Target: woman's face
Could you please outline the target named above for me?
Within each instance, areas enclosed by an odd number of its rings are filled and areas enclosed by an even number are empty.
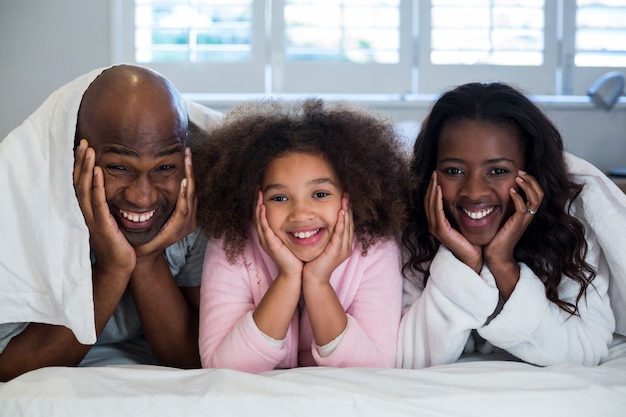
[[[322,156],[293,152],[277,158],[269,163],[264,173],[261,185],[268,223],[273,231],[290,250],[301,260],[305,262],[313,260],[323,252],[333,233],[341,207],[342,193],[334,170]]]
[[[518,171],[524,169],[524,159],[525,149],[516,129],[512,126],[491,124],[467,120],[445,126],[441,131],[439,139],[436,172],[442,192],[444,210],[449,220],[458,231],[474,245],[483,246],[490,242],[514,210],[514,205],[509,193],[512,187],[520,192],[515,181]]]

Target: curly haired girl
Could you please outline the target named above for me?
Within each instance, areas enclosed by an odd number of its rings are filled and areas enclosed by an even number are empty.
[[[414,368],[456,361],[465,349],[488,353],[497,347],[522,360],[540,365],[570,362],[595,365],[604,357],[615,325],[608,296],[608,270],[594,230],[583,218],[582,186],[569,177],[561,135],[545,114],[520,91],[501,83],[469,83],[448,91],[439,98],[427,116],[415,143],[410,169],[414,179],[411,195],[409,224],[403,236],[403,243],[409,255],[404,271],[413,278],[405,283],[405,309],[400,331],[401,343],[398,361],[400,366]]]
[[[395,362],[402,289],[401,258],[398,241],[405,216],[407,169],[401,145],[391,124],[374,114],[342,104],[329,105],[316,98],[300,102],[269,101],[244,104],[226,115],[223,126],[211,132],[208,146],[196,151],[200,224],[215,241],[207,247],[201,291],[200,328],[200,350],[203,367],[226,367],[255,373],[273,369],[316,365],[342,367],[354,366],[393,367]]]

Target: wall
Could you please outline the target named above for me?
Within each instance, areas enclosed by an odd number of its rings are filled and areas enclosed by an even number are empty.
[[[109,0],[92,0],[88,1],[76,0],[0,0],[0,138],[4,138],[8,132],[19,125],[27,116],[33,112],[46,97],[63,84],[88,71],[109,64]]]
[[[4,137],[38,107],[45,98],[60,86],[80,75],[95,68],[111,64],[110,0],[0,0],[0,139]],[[609,113],[595,109],[583,98],[575,103],[541,102],[563,134],[566,146],[569,151],[590,161],[603,170],[618,166],[626,166],[626,102],[622,102],[615,110]],[[364,105],[384,112],[398,122],[410,120],[421,120],[429,108],[430,100],[388,103],[367,100]],[[235,103],[225,100],[218,100],[205,97],[199,101],[223,111],[229,109]]]

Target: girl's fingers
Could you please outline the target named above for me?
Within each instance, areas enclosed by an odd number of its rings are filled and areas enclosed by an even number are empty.
[[[257,199],[255,206],[255,225],[260,242],[265,247],[265,234],[264,230],[263,221],[267,222],[265,216],[262,191],[259,189]]]
[[[273,246],[275,251],[280,246],[282,246],[282,241],[280,241],[271,228],[267,219],[267,211],[266,207],[263,203],[263,196],[261,191],[259,191],[259,199],[257,200],[256,215],[256,224],[257,232],[261,245],[268,250],[274,252],[269,246]]]
[[[351,251],[352,247],[352,242],[354,231],[353,213],[349,204],[349,199],[346,194],[342,199],[342,207],[341,211],[343,212],[342,219],[342,240],[344,249]]]

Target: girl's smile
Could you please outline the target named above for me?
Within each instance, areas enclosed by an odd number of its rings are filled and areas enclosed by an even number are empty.
[[[293,232],[289,233],[289,237],[294,245],[305,246],[312,246],[324,241],[327,234],[327,228],[318,228],[311,230],[307,231],[303,231]]]
[[[330,240],[336,224],[342,196],[334,171],[328,162],[320,155],[292,152],[274,159],[268,165],[264,173],[262,184],[263,200],[266,207],[266,215],[270,227],[286,246],[303,262],[309,262],[321,254]]]
[[[438,151],[437,180],[442,190],[444,209],[449,220],[473,245],[482,246],[489,243],[514,211],[514,204],[509,192],[511,188],[518,189],[515,179],[519,170],[524,169],[524,148],[516,130],[510,126],[487,124],[467,120],[443,127],[440,135]]]

